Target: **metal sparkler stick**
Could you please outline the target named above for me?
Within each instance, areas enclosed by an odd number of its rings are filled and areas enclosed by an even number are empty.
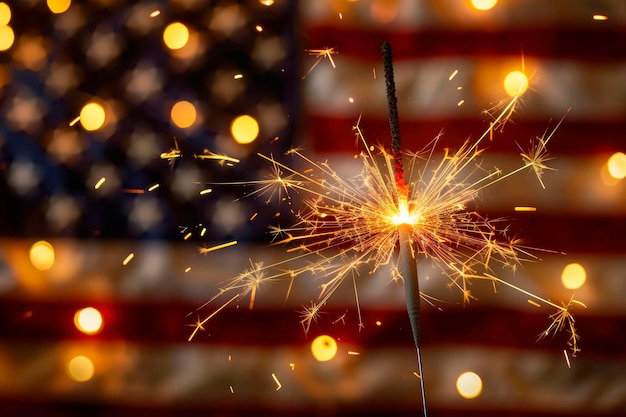
[[[410,237],[411,227],[406,224],[399,224],[399,251],[398,270],[403,278],[405,285],[405,294],[407,310],[417,353],[418,367],[424,416],[427,417],[427,412],[421,356],[420,313],[420,298],[419,285],[415,252],[412,247]],[[400,141],[399,121],[395,88],[391,47],[386,41],[382,46],[382,50],[390,128],[392,140],[392,154],[394,163],[395,179],[398,190],[398,205],[408,204],[408,187],[405,180]]]

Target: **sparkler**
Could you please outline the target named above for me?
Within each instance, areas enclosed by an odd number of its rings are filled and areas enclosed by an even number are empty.
[[[403,160],[401,150],[401,142],[395,85],[392,61],[392,55],[390,43],[385,42],[382,47],[383,61],[387,95],[393,162],[394,160],[395,184],[398,190],[397,201],[398,213],[394,218],[394,223],[398,224],[399,246],[398,271],[404,280],[406,305],[417,353],[418,368],[424,417],[427,415],[427,411],[424,380],[423,376],[420,344],[421,340],[420,333],[420,294],[416,260],[411,237],[411,227],[419,222],[421,216],[410,213],[408,202],[411,198],[405,178]]]
[[[473,209],[479,193],[494,184],[524,171],[533,171],[543,187],[542,176],[549,169],[546,145],[557,129],[531,143],[531,148],[523,153],[520,166],[508,172],[481,166],[482,144],[511,117],[520,95],[512,97],[481,135],[473,141],[467,141],[455,151],[447,149],[438,155],[438,136],[418,152],[403,151],[400,146],[398,124],[391,121],[392,145],[391,155],[382,147],[371,147],[364,138],[359,123],[353,128],[363,149],[358,156],[362,169],[360,175],[344,179],[326,162],[316,162],[298,149],[288,151],[287,156],[295,159],[294,163],[283,163],[271,155],[257,154],[270,164],[271,176],[249,183],[257,187],[249,196],[286,201],[297,219],[291,227],[271,226],[272,244],[285,247],[285,258],[273,264],[250,260],[251,267],[224,284],[216,295],[199,308],[224,300],[216,310],[195,323],[191,339],[219,311],[248,297],[251,308],[259,287],[279,279],[289,279],[289,292],[295,279],[323,277],[318,299],[300,310],[301,323],[306,333],[335,291],[347,278],[354,281],[364,272],[373,273],[387,266],[392,267],[392,279],[402,278],[405,282],[407,304],[416,346],[419,354],[419,302],[424,295],[419,292],[416,259],[433,263],[448,280],[448,285],[459,290],[465,304],[474,298],[469,288],[470,281],[482,280],[510,287],[526,295],[531,303],[553,307],[557,311],[550,316],[552,321],[540,338],[564,330],[570,333],[568,344],[573,357],[579,351],[577,334],[571,308],[585,305],[575,300],[559,305],[514,285],[499,277],[497,268],[515,270],[522,261],[537,260],[533,249],[523,245],[521,240],[507,236],[507,224],[501,219],[488,219]],[[390,95],[390,119],[396,118],[395,93]],[[290,197],[293,192],[302,196],[302,206],[297,208]],[[363,326],[357,297],[358,326]]]

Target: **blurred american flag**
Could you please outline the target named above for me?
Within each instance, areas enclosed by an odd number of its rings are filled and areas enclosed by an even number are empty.
[[[535,246],[553,251],[507,277],[511,281],[556,303],[567,302],[575,291],[564,288],[559,277],[567,263],[581,263],[588,280],[574,295],[588,307],[574,310],[583,349],[576,358],[564,357],[561,336],[537,344],[534,337],[548,326],[550,310],[531,306],[524,295],[488,285],[473,290],[478,299],[465,307],[440,279],[423,279],[422,290],[445,303],[423,307],[423,363],[428,405],[431,416],[621,416],[626,408],[626,262],[626,185],[608,174],[607,160],[626,146],[626,5],[620,1],[500,1],[490,10],[479,10],[468,1],[322,0],[313,2],[180,0],[168,2],[93,1],[72,4],[67,11],[54,15],[44,1],[31,0],[8,5],[15,41],[0,54],[0,188],[2,195],[0,233],[0,398],[3,415],[405,415],[420,413],[419,383],[402,290],[383,276],[366,276],[358,282],[364,328],[359,331],[352,286],[342,287],[308,335],[303,335],[296,309],[319,295],[317,281],[294,289],[286,302],[287,282],[260,289],[254,311],[243,306],[224,309],[192,342],[187,342],[195,315],[187,315],[216,293],[221,282],[239,274],[255,258],[271,263],[283,249],[265,246],[267,225],[276,222],[275,212],[286,209],[253,198],[234,201],[251,190],[214,183],[263,179],[269,168],[254,155],[261,151],[279,156],[293,146],[302,146],[315,160],[327,160],[343,176],[358,173],[353,127],[358,119],[370,144],[388,144],[389,137],[380,45],[388,40],[393,48],[403,146],[417,151],[443,130],[440,146],[454,148],[488,128],[491,117],[485,111],[507,97],[501,82],[509,71],[524,70],[531,86],[516,114],[489,146],[482,165],[502,168],[519,166],[521,150],[567,115],[548,147],[554,169],[544,175],[545,191],[530,172],[485,190],[478,204],[481,215],[511,218],[512,230]],[[94,96],[111,108],[107,127],[93,132],[69,124]],[[237,145],[229,136],[229,123],[237,114],[251,114],[260,122],[260,136],[252,145]],[[176,20],[191,28],[190,45],[178,52],[168,51],[161,38],[165,27]],[[97,335],[84,335],[73,325],[76,311],[89,305],[100,310],[105,324]],[[56,254],[53,268],[40,272],[28,260],[31,247],[39,239],[50,241]],[[474,371],[483,379],[482,395],[470,400],[461,397],[454,384],[464,371]],[[316,362],[309,347],[315,336],[332,335],[340,347],[330,362]],[[170,110],[179,99],[193,103],[199,116],[191,128],[180,128],[171,121]],[[71,379],[67,364],[80,355],[92,362],[95,372],[85,383]],[[242,162],[229,166],[192,158],[206,149],[231,155]],[[236,240],[239,244],[202,256],[196,248]],[[182,156],[171,163],[159,156],[175,149]],[[514,212],[516,206],[536,207],[535,212]]]

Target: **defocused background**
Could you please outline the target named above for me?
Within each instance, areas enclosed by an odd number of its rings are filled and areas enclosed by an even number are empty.
[[[442,280],[422,274],[422,291],[442,301],[423,307],[423,361],[428,404],[431,416],[621,416],[626,412],[626,157],[626,2],[620,1],[570,1],[238,0],[117,1],[24,0],[0,3],[0,415],[98,416],[243,415],[420,415],[420,400],[415,355],[403,301],[403,290],[382,273],[357,280],[364,326],[360,329],[352,283],[341,289],[306,336],[296,310],[317,298],[320,282],[305,282],[291,289],[287,281],[259,289],[253,311],[244,303],[227,307],[188,343],[195,321],[218,306],[193,312],[219,291],[220,284],[256,262],[272,263],[284,256],[285,248],[269,245],[268,225],[291,225],[297,195],[288,203],[254,194],[272,174],[272,165],[257,156],[258,151],[281,160],[290,148],[299,147],[314,160],[327,161],[343,176],[359,173],[358,148],[352,128],[358,121],[370,144],[388,144],[389,138],[380,45],[386,40],[392,44],[403,145],[416,152],[442,131],[441,148],[455,148],[485,131],[507,96],[506,78],[524,73],[530,86],[510,120],[488,145],[482,166],[509,169],[520,165],[531,140],[549,133],[566,117],[549,142],[550,160],[541,185],[530,171],[483,191],[477,207],[482,215],[511,219],[511,232],[539,249],[542,261],[526,264],[507,277],[511,282],[561,305],[574,296],[588,307],[574,306],[582,351],[574,358],[566,351],[567,333],[536,343],[536,336],[549,325],[551,309],[532,305],[525,294],[487,284],[472,290],[478,299],[468,305]],[[225,247],[202,255],[197,248]]]

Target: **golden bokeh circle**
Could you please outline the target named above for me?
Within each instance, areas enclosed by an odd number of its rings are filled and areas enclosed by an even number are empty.
[[[334,358],[338,350],[337,343],[333,337],[326,335],[320,335],[313,340],[311,344],[311,351],[314,358],[318,361],[323,362],[328,361]]]

